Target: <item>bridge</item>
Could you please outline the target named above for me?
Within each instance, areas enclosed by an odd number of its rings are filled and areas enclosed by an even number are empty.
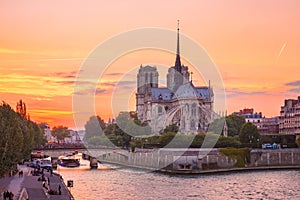
[[[235,168],[237,162],[237,158],[223,154],[219,149],[205,149],[207,148],[193,149],[167,148],[159,149],[140,149],[136,152],[131,152],[122,149],[104,148],[78,149],[66,148],[62,148],[60,149],[47,149],[35,150],[33,154],[40,150],[42,155],[48,155],[54,158],[54,159],[62,155],[72,154],[76,150],[81,153],[94,157],[99,161],[103,163],[108,163],[145,169],[148,170],[169,170],[170,172],[183,171],[201,173],[208,170],[223,169],[229,170]],[[277,168],[292,167],[300,168],[300,148],[296,149],[277,149],[273,150],[257,149],[252,149],[249,153],[249,157],[248,162],[245,156],[245,162],[243,168],[250,167],[254,169],[268,168],[273,167]]]
[[[117,154],[123,156],[128,157],[129,153],[128,150],[119,149],[115,148],[87,148],[89,149],[83,148],[79,148],[81,149],[75,148],[39,148],[41,149],[36,149],[31,153],[35,154],[39,152],[40,152],[41,155],[46,155],[54,158],[58,158],[59,156],[66,155],[70,155],[78,151],[78,153],[81,153],[92,157],[99,158],[104,157],[113,153],[113,154]]]

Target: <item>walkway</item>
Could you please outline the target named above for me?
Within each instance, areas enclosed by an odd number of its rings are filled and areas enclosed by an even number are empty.
[[[50,195],[47,193],[47,189],[43,187],[43,182],[38,180],[40,176],[32,176],[30,172],[34,169],[32,168],[20,165],[19,164],[18,169],[23,171],[24,174],[22,178],[17,175],[10,177],[5,177],[0,179],[0,200],[3,200],[3,192],[8,190],[14,194],[14,200],[24,200],[28,198],[31,200],[56,199],[54,200],[67,200],[72,198],[69,192],[60,176],[54,174],[51,176],[49,172],[45,172],[45,179],[50,181],[50,189],[58,192],[59,184],[61,188],[61,195]]]

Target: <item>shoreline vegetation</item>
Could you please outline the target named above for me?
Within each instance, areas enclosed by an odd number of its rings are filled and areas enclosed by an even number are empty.
[[[40,127],[35,122],[31,121],[28,116],[21,113],[15,112],[9,105],[4,102],[0,106],[0,177],[7,175],[13,176],[12,175],[17,172],[17,164],[24,159],[29,159],[32,151],[35,147],[43,143],[43,133]]]
[[[293,148],[297,147],[297,142],[294,136],[288,135],[278,135],[273,134],[269,135],[260,135],[255,125],[246,122],[243,116],[232,115],[216,120],[210,124],[209,132],[192,135],[178,134],[178,127],[175,123],[168,126],[160,133],[156,134],[152,133],[150,127],[146,124],[138,120],[135,112],[121,112],[115,121],[116,123],[106,123],[98,116],[93,116],[86,122],[85,129],[85,134],[81,145],[70,146],[70,148],[96,148],[105,146],[107,147],[125,149],[131,152],[135,152],[135,149],[156,149],[168,147],[169,148],[197,148],[210,147],[219,148],[221,153],[229,158],[236,159],[235,167],[243,167],[250,158],[250,149],[256,149],[261,148],[262,144],[267,142],[281,144],[288,148]],[[32,151],[41,147],[55,149],[56,147],[63,148],[67,145],[62,143],[47,144],[43,136],[43,127],[30,120],[29,115],[26,114],[26,108],[25,103],[20,100],[17,105],[17,112],[4,102],[0,106],[0,168],[0,177],[6,175],[16,172],[16,165],[24,159],[29,159]],[[53,136],[56,136],[60,142],[67,136],[66,127],[53,127]],[[228,135],[224,136],[223,129],[225,120],[228,127]]]

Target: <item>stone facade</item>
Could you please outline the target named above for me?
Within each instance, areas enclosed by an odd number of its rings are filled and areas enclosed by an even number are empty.
[[[291,134],[300,135],[300,96],[298,96],[298,99],[287,99],[284,104],[281,108],[279,120],[279,133],[282,134]]]
[[[167,76],[167,87],[163,88],[158,86],[158,77],[159,75],[156,68],[148,65],[143,67],[141,64],[137,77],[136,111],[138,119],[149,124],[151,127],[153,133],[159,133],[167,126],[176,123],[179,127],[179,132],[186,134],[193,134],[207,130],[208,126],[212,119],[213,107],[213,90],[209,87],[205,86],[201,87],[195,87],[190,79],[190,73],[188,67],[181,64],[179,52],[179,28],[178,30],[178,36],[177,53],[175,63],[175,65],[169,68]]]

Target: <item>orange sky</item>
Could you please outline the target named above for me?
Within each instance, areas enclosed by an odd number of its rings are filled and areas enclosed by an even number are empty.
[[[175,1],[142,1],[138,0],[118,1],[35,1],[28,1],[0,1],[0,100],[6,101],[14,108],[18,99],[23,99],[26,103],[32,120],[39,122],[47,122],[52,126],[63,124],[70,127],[74,127],[72,112],[72,94],[76,75],[83,61],[97,45],[116,34],[136,28],[149,27],[157,27],[176,30],[177,18],[181,21],[181,32],[190,37],[204,47],[218,67],[223,79],[227,93],[227,109],[229,113],[248,107],[252,107],[257,111],[261,111],[266,116],[277,116],[285,98],[296,98],[300,93],[300,71],[299,67],[300,49],[300,2],[296,0],[288,0],[284,1],[276,0],[249,0]],[[142,63],[152,63],[168,66],[173,65],[175,57],[166,53],[146,51],[139,51],[124,56],[115,61],[109,76],[100,80],[99,91],[96,96],[96,112],[106,119],[112,116],[111,107],[107,106],[116,82],[133,67],[137,67]],[[132,88],[136,80],[135,71],[126,80],[129,87],[124,87],[124,92],[134,100]],[[165,76],[160,75],[161,82],[165,80]],[[134,109],[134,105],[129,103],[129,109]],[[177,39],[174,35],[174,47]],[[199,81],[194,84],[204,84]]]

